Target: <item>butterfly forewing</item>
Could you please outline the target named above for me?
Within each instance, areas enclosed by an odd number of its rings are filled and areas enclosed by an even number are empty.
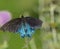
[[[32,27],[36,29],[37,28],[41,27],[42,23],[42,21],[36,18],[28,17],[26,17],[26,20],[28,24]]]
[[[18,28],[18,26],[19,28],[22,20],[22,18],[17,18],[15,19],[14,19],[8,22],[1,27],[1,30],[6,31],[13,32],[17,32]]]

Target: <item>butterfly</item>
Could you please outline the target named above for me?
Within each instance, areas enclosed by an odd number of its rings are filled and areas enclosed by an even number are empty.
[[[42,25],[42,21],[36,18],[30,17],[29,16],[27,17],[22,16],[21,18],[16,18],[11,20],[2,26],[0,29],[4,31],[7,31],[15,33],[20,33],[20,36],[24,38],[26,36],[27,37],[31,37],[33,33],[34,33],[36,29],[39,29]]]

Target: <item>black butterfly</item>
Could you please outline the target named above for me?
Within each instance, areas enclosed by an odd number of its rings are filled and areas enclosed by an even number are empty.
[[[42,25],[42,21],[36,18],[30,17],[23,17],[22,15],[22,18],[17,18],[10,21],[3,25],[0,29],[4,31],[14,32],[15,33],[19,32],[21,36],[21,37],[25,37],[26,36],[31,37],[35,30],[35,29],[39,29]]]

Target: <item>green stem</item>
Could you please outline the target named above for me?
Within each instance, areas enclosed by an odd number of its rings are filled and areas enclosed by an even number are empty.
[[[28,47],[29,43],[29,38],[25,37],[25,44],[22,49],[26,49],[24,48],[29,49],[29,45]]]
[[[53,23],[55,23],[54,20],[54,11],[56,7],[51,3],[51,7],[50,11],[51,15],[51,23],[55,24]],[[54,43],[58,42],[57,41],[57,39],[56,36],[57,38],[56,30],[53,26],[52,28],[52,32]]]
[[[35,38],[32,38],[29,44],[30,44],[31,49],[37,49],[34,39]]]

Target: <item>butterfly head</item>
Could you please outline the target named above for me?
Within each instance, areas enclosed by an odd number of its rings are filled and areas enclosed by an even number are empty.
[[[24,18],[23,14],[21,17],[22,18]]]

